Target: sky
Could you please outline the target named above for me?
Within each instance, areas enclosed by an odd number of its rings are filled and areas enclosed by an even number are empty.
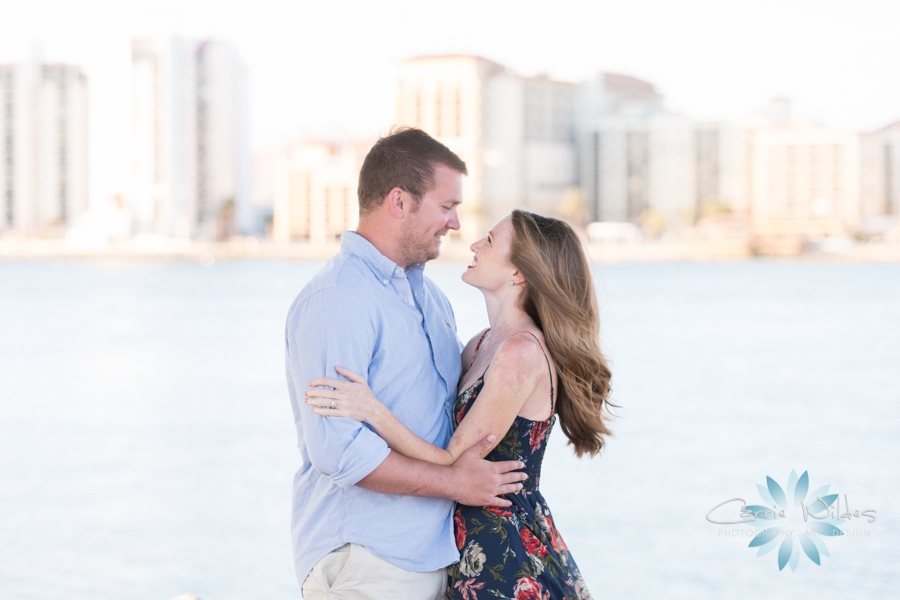
[[[254,149],[264,149],[270,142],[300,136],[349,138],[374,136],[389,129],[393,112],[393,65],[416,55],[458,53],[481,55],[524,74],[546,73],[564,80],[579,81],[599,71],[629,74],[652,82],[665,96],[668,107],[697,120],[742,118],[762,109],[777,95],[791,99],[794,116],[815,119],[832,128],[871,130],[900,119],[900,1],[893,0],[553,0],[457,0],[445,3],[406,0],[376,1],[187,0],[0,0],[0,64],[34,57],[80,65],[90,78],[92,198],[127,191],[130,179],[130,38],[162,34],[221,39],[232,44],[246,64],[250,75],[251,136]]]

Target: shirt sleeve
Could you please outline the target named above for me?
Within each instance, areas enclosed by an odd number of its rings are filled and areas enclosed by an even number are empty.
[[[348,418],[319,416],[310,411],[303,401],[309,382],[318,377],[342,378],[334,369],[338,365],[366,378],[378,337],[368,305],[351,291],[338,288],[328,288],[299,301],[290,314],[286,326],[286,361],[294,392],[292,399],[299,444],[305,447],[313,467],[341,487],[350,487],[372,472],[391,452],[386,443],[366,425]]]

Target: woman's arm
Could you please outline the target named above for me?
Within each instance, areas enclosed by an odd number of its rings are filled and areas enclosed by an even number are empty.
[[[486,436],[496,435],[495,446],[501,442],[526,401],[534,391],[543,374],[547,372],[542,349],[532,335],[522,332],[510,337],[500,346],[484,376],[484,383],[476,401],[457,428],[448,445],[447,452],[456,459]]]
[[[351,381],[347,382],[328,378],[320,378],[309,383],[311,387],[330,387],[334,390],[311,390],[306,393],[307,401],[312,411],[322,416],[345,417],[368,423],[378,435],[384,439],[392,449],[405,456],[441,465],[447,465],[455,463],[455,457],[445,450],[421,439],[410,430],[388,409],[376,398],[363,378],[338,366],[339,373]],[[473,360],[475,349],[487,330],[486,328],[471,338],[461,354],[461,377],[464,377]],[[332,400],[338,403],[334,407],[330,406]]]
[[[440,465],[452,465],[455,461],[455,457],[445,450],[422,439],[408,428],[382,403],[375,397],[364,378],[341,367],[336,367],[337,371],[350,381],[345,381],[328,378],[320,378],[310,382],[310,387],[326,386],[334,389],[314,389],[306,392],[306,401],[312,411],[319,415],[329,417],[346,417],[368,423],[379,436],[387,442],[391,449],[407,457],[425,461]]]
[[[374,396],[362,377],[338,367],[339,372],[350,380],[344,381],[327,378],[320,378],[310,382],[310,387],[327,386],[334,389],[309,390],[306,402],[315,413],[323,416],[348,417],[369,423],[378,435],[384,439],[392,449],[408,457],[443,465],[453,464],[460,455],[490,434],[496,435],[495,446],[503,438],[527,399],[533,391],[544,368],[542,352],[532,335],[518,334],[513,336],[499,348],[485,376],[484,385],[478,399],[455,432],[446,450],[421,439],[410,430]]]

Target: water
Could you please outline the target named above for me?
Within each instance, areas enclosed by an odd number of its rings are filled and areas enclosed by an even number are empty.
[[[602,341],[612,363],[618,417],[608,450],[594,461],[574,459],[558,429],[552,436],[541,488],[594,595],[599,598],[755,598],[760,597],[885,598],[897,590],[898,534],[900,391],[900,265],[779,262],[596,265],[594,270],[602,305]],[[168,599],[189,590],[207,600],[297,598],[288,524],[291,480],[298,458],[283,373],[282,330],[287,307],[321,262],[218,262],[212,269],[189,263],[0,262],[0,599]],[[759,504],[755,485],[770,475],[784,485],[791,470],[809,470],[813,488],[826,484],[849,497],[851,508],[878,510],[876,523],[852,524],[870,535],[827,541],[832,555],[818,568],[803,557],[796,573],[778,571],[774,553],[757,559],[747,540],[722,535],[728,528],[707,523],[704,514],[718,502],[737,496]],[[453,301],[463,337],[487,325],[479,294],[457,280],[462,264],[437,262],[428,270]]]

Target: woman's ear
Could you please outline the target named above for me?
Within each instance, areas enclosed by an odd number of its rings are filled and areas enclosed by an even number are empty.
[[[526,282],[525,281],[525,280],[518,270],[516,270],[511,277],[511,281],[513,281],[515,285],[520,285]]]

